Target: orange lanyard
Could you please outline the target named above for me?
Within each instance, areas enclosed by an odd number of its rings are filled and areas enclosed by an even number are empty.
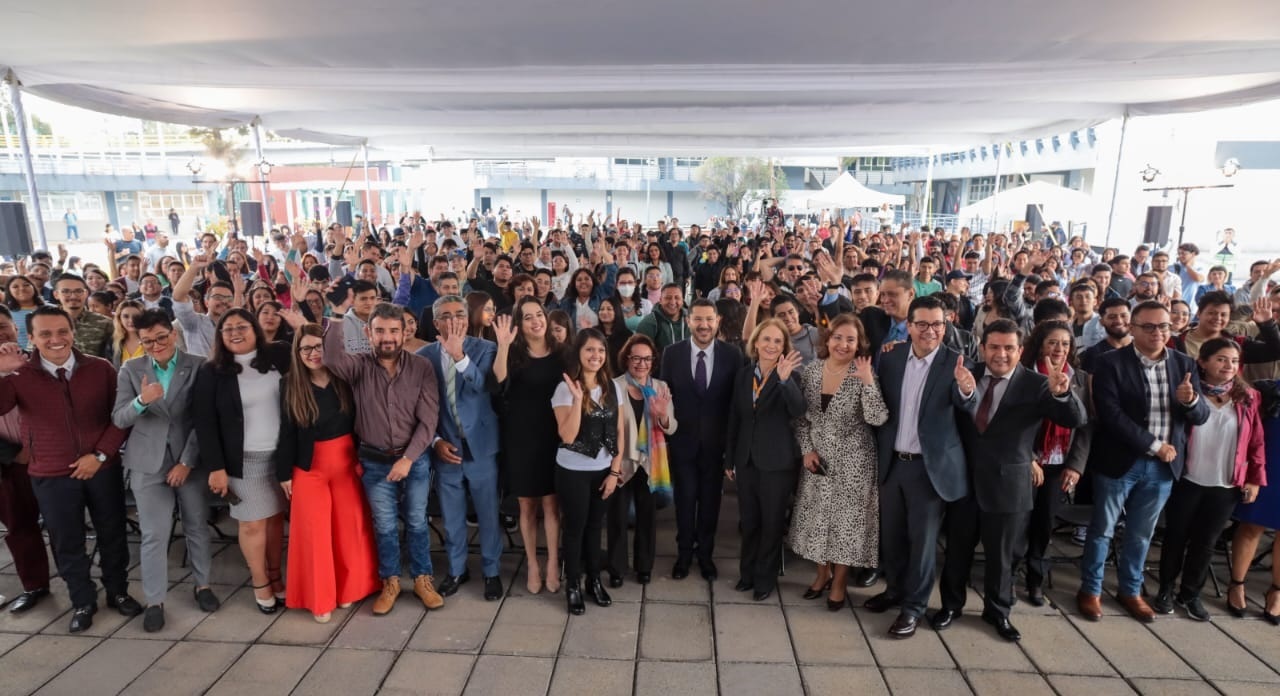
[[[753,376],[753,407],[754,407],[764,386],[767,382],[770,373],[771,375],[774,370],[771,369],[769,374],[764,375],[763,378],[759,375],[759,368],[757,367]]]

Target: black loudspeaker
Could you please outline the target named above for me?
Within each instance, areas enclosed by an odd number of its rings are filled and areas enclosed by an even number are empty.
[[[335,218],[337,222],[345,227],[351,227],[353,224],[352,202],[348,201],[337,201],[335,208]]]
[[[240,235],[247,237],[263,237],[263,212],[262,203],[258,201],[240,201],[239,205],[240,223]]]
[[[1040,204],[1030,204],[1026,206],[1025,219],[1028,223],[1030,233],[1034,235],[1039,233],[1041,229],[1045,227],[1044,221],[1040,211],[1041,209]]]
[[[1164,247],[1168,245],[1171,227],[1173,210],[1173,206],[1148,206],[1145,224],[1145,230],[1143,240],[1144,244],[1153,245],[1157,247]]]
[[[32,254],[33,248],[24,203],[20,202],[5,201],[0,203],[0,255],[11,258]]]

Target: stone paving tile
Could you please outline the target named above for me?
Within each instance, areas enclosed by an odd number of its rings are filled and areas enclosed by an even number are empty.
[[[624,577],[624,585],[619,588],[612,588],[608,586],[609,579],[607,573],[601,573],[601,580],[607,592],[615,604],[622,603],[640,603],[644,598],[645,587],[634,580],[634,575],[629,574]],[[587,596],[587,602],[592,601]]]
[[[1141,678],[1132,680],[1135,688],[1144,696],[1212,696],[1218,693],[1210,684],[1199,679],[1191,680]]]
[[[875,666],[875,661],[868,644],[851,610],[847,609],[837,612],[826,611],[825,607],[807,606],[784,606],[784,611],[797,661],[801,664],[864,665]]]
[[[1172,618],[1168,620],[1160,620],[1153,630],[1159,638],[1174,650],[1204,678],[1212,680],[1221,679],[1226,680],[1275,682],[1280,681],[1280,674],[1260,660],[1216,627],[1184,618]],[[1273,651],[1280,646],[1280,639],[1272,641]]]
[[[785,619],[779,604],[762,603],[758,605],[724,604],[715,606],[715,634],[717,659],[721,662],[771,662],[794,663],[795,657]]]
[[[815,695],[848,693],[868,696],[889,695],[888,688],[879,670],[873,667],[842,667],[822,665],[801,665],[799,669],[804,687],[807,693]]]
[[[65,633],[65,624],[69,621],[70,601],[65,584],[59,579],[53,579],[50,584],[51,594],[40,601],[38,605],[20,614],[14,614],[6,610],[0,612],[0,632],[8,632],[29,635],[52,627],[54,623],[64,623],[62,632]]]
[[[41,696],[82,696],[87,693],[113,694],[120,691],[148,668],[171,647],[174,643],[154,640],[139,640],[120,638],[110,638],[101,643],[36,692]]]
[[[1039,671],[1048,674],[1092,675],[1103,676],[1117,676],[1115,671],[1102,656],[1069,621],[1059,616],[1035,616],[1019,617],[1017,624],[1023,635],[1020,645]]]
[[[141,616],[135,617],[125,617],[116,610],[106,606],[104,597],[99,596],[97,613],[93,616],[93,623],[90,628],[75,635],[94,637],[105,637],[114,633],[128,622],[135,620],[141,623]],[[51,635],[70,635],[69,626],[71,613],[66,613],[47,625],[40,633]],[[43,606],[43,601],[41,607],[31,610],[35,611]]]
[[[198,642],[188,640],[176,644],[144,672],[121,693],[127,696],[174,696],[203,694],[249,647],[243,644]]]
[[[488,696],[499,694],[543,694],[547,691],[555,663],[554,659],[500,655],[482,655],[478,659],[464,690],[463,695]]]
[[[1247,682],[1214,680],[1212,684],[1220,691],[1228,696],[1274,696],[1280,686],[1275,683]]]
[[[1122,677],[1113,677],[1082,676],[1052,674],[1046,677],[1060,696],[1132,696],[1135,692]]]
[[[1054,691],[1041,675],[1032,673],[1003,671],[977,670],[966,670],[965,674],[974,692],[983,696],[1034,696],[1041,695],[1054,696]]]
[[[378,693],[382,696],[460,696],[472,671],[476,658],[470,655],[437,653],[406,652],[400,654]]]
[[[1223,631],[1252,653],[1256,657],[1267,663],[1274,670],[1280,671],[1280,649],[1277,649],[1277,644],[1280,639],[1280,630],[1259,618],[1237,619],[1230,617],[1220,619],[1215,618],[1213,623],[1219,630]]]
[[[214,641],[246,643],[254,641],[261,635],[281,616],[280,612],[273,614],[264,614],[258,609],[251,589],[244,586],[229,596],[221,595],[222,603],[219,610],[209,615],[187,635],[186,640]]]
[[[632,695],[634,676],[634,660],[627,661],[562,657],[556,661],[549,691],[550,696],[576,696],[580,694],[590,694],[594,696],[628,696]]]
[[[563,593],[542,597],[509,598],[504,601],[482,650],[486,654],[555,657],[560,648],[568,615],[563,600]],[[613,607],[607,608],[597,607],[588,600],[586,613],[611,611]]]
[[[354,650],[349,649],[331,649],[325,651],[311,668],[293,692],[292,696],[343,694],[374,694],[395,661],[396,653],[391,651]]]
[[[164,605],[165,625],[163,629],[155,633],[148,633],[143,629],[141,617],[124,624],[113,636],[118,637],[164,640],[181,640],[198,625],[213,614],[202,612],[195,603],[192,593],[193,586],[189,584],[178,584],[169,594]],[[216,594],[223,596],[230,594],[230,588],[226,587],[213,588]],[[95,628],[97,623],[95,616]]]
[[[711,600],[711,585],[698,579],[688,578],[681,580],[674,580],[669,577],[670,565],[675,559],[659,559],[659,565],[655,566],[655,571],[662,569],[662,573],[656,573],[652,576],[650,584],[645,588],[645,602],[707,603]],[[722,589],[732,592],[732,583],[724,583],[717,581],[716,586],[717,592]]]
[[[564,657],[576,657],[600,659],[634,660],[636,655],[641,609],[641,603],[623,602],[598,610],[594,607],[582,616],[573,617],[568,622],[559,654]]]
[[[719,676],[721,693],[745,696],[803,696],[804,692],[797,667],[789,665],[721,662],[719,669]]]
[[[635,696],[669,696],[674,693],[683,696],[718,696],[717,678],[717,665],[713,662],[669,662],[642,660],[636,663]]]
[[[336,648],[379,649],[399,650],[404,647],[427,612],[421,601],[409,591],[400,597],[391,611],[383,616],[372,615],[372,602],[363,602],[346,622],[334,637],[331,646]],[[447,611],[447,606],[439,611]]]
[[[693,605],[646,603],[642,611],[639,654],[642,659],[682,661],[705,661],[714,659],[711,615],[708,607]]]
[[[18,634],[4,633],[0,633],[0,655],[4,654],[26,640],[29,636]]]
[[[213,686],[207,693],[211,696],[242,696],[246,693],[251,693],[255,696],[287,695],[294,689],[322,652],[316,647],[254,645],[249,648]]]
[[[42,635],[32,637],[0,658],[0,674],[5,675],[0,681],[0,696],[25,696],[50,680],[97,645],[101,639],[90,637]]]
[[[1127,617],[1104,617],[1101,621],[1093,622],[1072,616],[1070,620],[1083,634],[1088,641],[1124,676],[1130,679],[1140,677],[1186,679],[1194,679],[1198,676],[1181,658],[1162,643],[1145,625]]]
[[[855,611],[877,662],[882,668],[893,667],[908,667],[950,670],[956,668],[956,664],[947,651],[938,634],[930,628],[926,622],[920,624],[914,636],[905,640],[888,637],[887,631],[897,616],[893,611],[877,614],[862,610]]]
[[[406,647],[411,650],[478,653],[487,638],[496,616],[504,601],[486,602],[483,597],[463,596],[459,593],[450,598],[445,610],[431,613],[421,622]]]
[[[238,547],[228,544],[220,553],[214,545],[215,553],[211,560],[209,579],[211,584],[235,585],[237,586],[245,584],[250,580],[250,573],[246,563]]]
[[[317,623],[309,611],[298,609],[291,609],[282,613],[259,638],[259,642],[273,644],[325,646],[344,625],[348,618],[360,608],[358,604],[346,609],[334,609],[330,621],[325,624]]]
[[[958,670],[906,668],[892,668],[884,670],[884,678],[892,694],[927,694],[931,696],[969,696],[973,693]]]
[[[965,613],[951,627],[939,634],[957,664],[965,670],[989,670],[999,672],[1034,672],[1035,669],[1018,644],[1003,640],[980,617]]]

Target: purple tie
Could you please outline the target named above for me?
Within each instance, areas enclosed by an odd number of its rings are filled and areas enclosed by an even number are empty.
[[[707,381],[707,372],[705,360],[706,355],[705,351],[699,351],[697,355],[698,359],[695,369],[695,382],[699,390],[705,392],[708,386]]]

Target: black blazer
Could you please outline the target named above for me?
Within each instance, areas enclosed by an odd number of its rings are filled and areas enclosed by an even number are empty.
[[[1148,431],[1148,409],[1144,371],[1133,345],[1102,354],[1096,361],[1092,384],[1094,406],[1097,422],[1088,468],[1110,478],[1119,478],[1127,472],[1139,457],[1146,457],[1155,438]],[[1186,374],[1190,373],[1197,395],[1201,392],[1198,370],[1193,359],[1180,352],[1166,348],[1166,368],[1169,387],[1168,399],[1172,424],[1169,442],[1178,453],[1170,465],[1175,481],[1181,477],[1185,462],[1186,447],[1190,426],[1204,424],[1209,418],[1209,407],[1203,397],[1197,398],[1193,406],[1187,407],[1178,402],[1176,391]]]
[[[786,381],[779,381],[776,371],[768,376],[755,403],[753,405],[754,364],[740,369],[736,377],[732,399],[729,408],[725,469],[730,470],[745,467],[749,460],[761,471],[783,471],[796,468],[800,455],[791,422],[805,414],[807,407],[798,367]]]
[[[872,305],[860,311],[858,316],[863,325],[866,332],[872,356],[879,356],[883,344],[889,333],[892,323],[891,317],[880,307]]]
[[[210,471],[225,470],[228,476],[242,478],[244,446],[244,415],[236,373],[218,372],[212,362],[206,362],[199,368],[193,388],[193,413],[202,466]],[[263,349],[272,366],[283,375],[288,373],[291,360],[291,347],[282,343],[270,343]]]
[[[951,502],[969,495],[969,477],[963,448],[956,446],[960,441],[957,419],[967,417],[963,412],[975,398],[963,399],[956,385],[954,370],[960,354],[940,344],[927,376],[921,399],[917,429],[922,447],[924,465],[934,489],[943,500]],[[904,342],[882,356],[877,369],[882,393],[890,414],[889,420],[877,429],[879,469],[879,483],[884,484],[892,467],[899,420],[902,410],[902,387],[911,346]]]
[[[676,418],[680,425],[676,432],[669,436],[669,451],[673,460],[683,461],[695,457],[700,446],[711,452],[724,452],[726,444],[728,410],[733,391],[734,380],[743,364],[743,356],[740,350],[720,340],[713,343],[713,368],[706,392],[702,394],[694,384],[691,345],[691,338],[669,345],[663,352],[659,378],[668,384],[671,392]]]
[[[1004,514],[1030,512],[1034,506],[1034,488],[1031,467],[1036,441],[1042,422],[1046,418],[1062,426],[1074,428],[1084,425],[1087,420],[1086,407],[1074,393],[1068,392],[1065,398],[1058,399],[1050,391],[1047,377],[1017,364],[1011,374],[998,407],[990,416],[987,430],[982,434],[976,429],[975,420],[980,400],[972,398],[966,408],[970,417],[959,418],[959,428],[972,475],[973,494],[980,509],[986,512]],[[985,365],[979,365],[973,372],[980,385],[985,373]]]

